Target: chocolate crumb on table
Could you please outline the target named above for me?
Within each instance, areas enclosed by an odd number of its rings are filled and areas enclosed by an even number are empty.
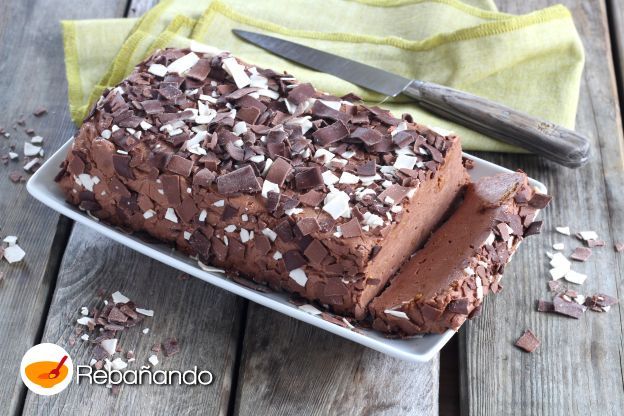
[[[531,353],[535,351],[539,346],[540,342],[533,332],[531,330],[527,329],[516,342],[515,345],[525,351]]]
[[[592,250],[590,248],[584,247],[577,247],[570,256],[571,259],[578,261],[583,262],[587,261],[592,254]],[[594,240],[589,240],[592,241],[596,241]]]
[[[619,252],[624,252],[624,242],[617,242],[614,244],[614,248],[616,252],[621,253]]]

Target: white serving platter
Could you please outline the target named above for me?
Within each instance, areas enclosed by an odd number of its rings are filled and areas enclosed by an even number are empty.
[[[72,143],[73,137],[44,163],[30,179],[27,184],[27,190],[33,197],[54,210],[130,248],[188,274],[240,296],[294,318],[383,353],[404,360],[414,362],[424,362],[433,358],[455,333],[452,329],[442,334],[406,339],[388,339],[382,334],[372,330],[361,330],[357,332],[337,325],[302,310],[288,301],[290,295],[283,293],[262,293],[237,283],[218,272],[208,272],[199,267],[197,262],[163,244],[148,243],[136,237],[126,234],[91,217],[84,212],[67,203],[54,178]],[[510,171],[507,169],[475,157],[464,154],[475,162],[475,166],[470,172],[472,179]],[[546,193],[546,187],[538,181],[530,179],[530,184],[541,192]]]

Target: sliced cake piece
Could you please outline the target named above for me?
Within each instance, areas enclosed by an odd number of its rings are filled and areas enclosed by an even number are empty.
[[[432,236],[423,249],[419,250],[402,268],[386,290],[371,302],[370,307],[374,328],[383,332],[406,336],[428,333],[441,333],[448,329],[457,330],[466,320],[478,314],[484,296],[490,291],[497,293],[505,264],[509,261],[523,238],[539,232],[541,222],[534,221],[538,210],[546,206],[550,200],[549,196],[536,193],[528,184],[525,173],[518,172],[487,177],[469,185],[463,202],[457,210]]]

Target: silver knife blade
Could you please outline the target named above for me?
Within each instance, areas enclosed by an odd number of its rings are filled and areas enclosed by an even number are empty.
[[[402,92],[413,80],[355,61],[289,41],[266,35],[242,30],[234,29],[234,34],[251,43],[282,57],[294,62],[319,71],[330,74],[360,86],[380,93],[385,95],[394,97]]]

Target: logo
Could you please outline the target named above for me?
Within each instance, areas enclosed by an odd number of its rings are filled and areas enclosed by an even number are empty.
[[[27,351],[22,359],[20,369],[21,378],[28,389],[37,394],[47,396],[57,394],[64,390],[71,383],[73,372],[73,363],[67,352],[61,347],[55,344],[49,343],[43,343],[34,346]]]

